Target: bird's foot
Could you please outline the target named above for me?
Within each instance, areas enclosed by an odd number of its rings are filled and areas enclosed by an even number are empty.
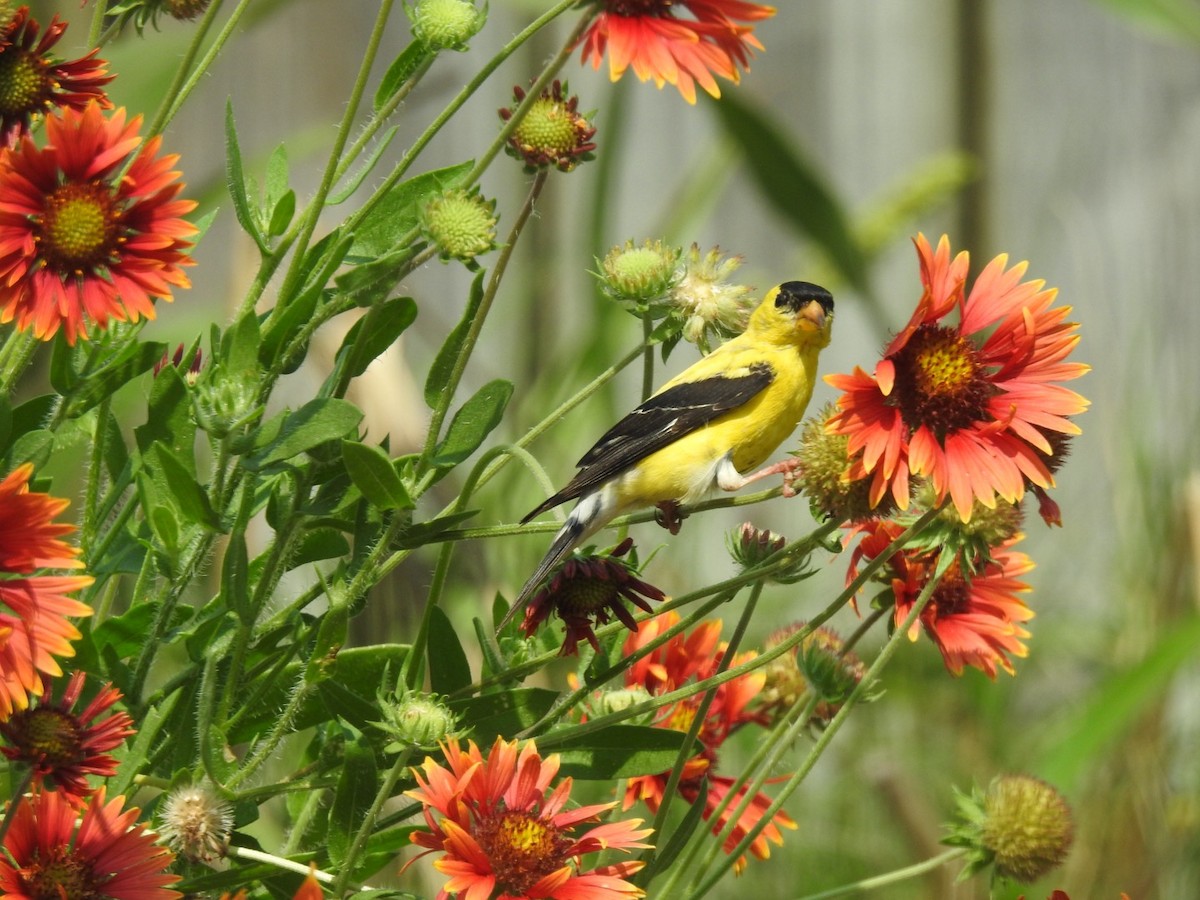
[[[673,535],[677,535],[681,527],[682,522],[685,516],[681,514],[680,504],[673,500],[661,501],[656,506],[655,520],[658,524],[669,531]]]
[[[746,485],[774,475],[783,475],[782,497],[795,497],[799,492],[796,484],[802,474],[802,463],[798,458],[790,457],[789,458],[761,469],[741,479],[735,487],[742,487]]]

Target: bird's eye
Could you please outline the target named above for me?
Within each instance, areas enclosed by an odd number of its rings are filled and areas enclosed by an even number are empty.
[[[816,300],[827,313],[831,312],[834,307],[833,297],[829,291],[822,287],[812,283],[800,281],[791,281],[780,285],[775,301],[776,308],[788,307],[796,313],[812,300]]]

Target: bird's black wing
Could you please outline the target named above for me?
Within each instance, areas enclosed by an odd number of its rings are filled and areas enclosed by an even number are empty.
[[[526,522],[548,509],[591,492],[651,454],[727,412],[744,404],[763,390],[774,380],[775,372],[768,363],[755,363],[746,374],[733,377],[719,376],[677,385],[650,398],[623,418],[599,439],[577,464],[579,470],[571,482],[524,517],[521,522]]]

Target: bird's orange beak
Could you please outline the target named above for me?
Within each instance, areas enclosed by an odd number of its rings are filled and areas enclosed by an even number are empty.
[[[824,309],[819,302],[815,300],[811,300],[807,304],[800,312],[797,322],[799,324],[804,321],[810,322],[815,325],[818,331],[823,331],[826,323],[826,314]]]

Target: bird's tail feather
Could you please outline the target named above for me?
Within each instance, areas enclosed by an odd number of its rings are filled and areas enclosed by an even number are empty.
[[[567,518],[542,560],[525,583],[497,628],[497,633],[503,630],[519,611],[523,609],[549,573],[575,549],[607,522],[615,513],[609,508],[613,502],[606,492],[602,491],[583,498]]]

